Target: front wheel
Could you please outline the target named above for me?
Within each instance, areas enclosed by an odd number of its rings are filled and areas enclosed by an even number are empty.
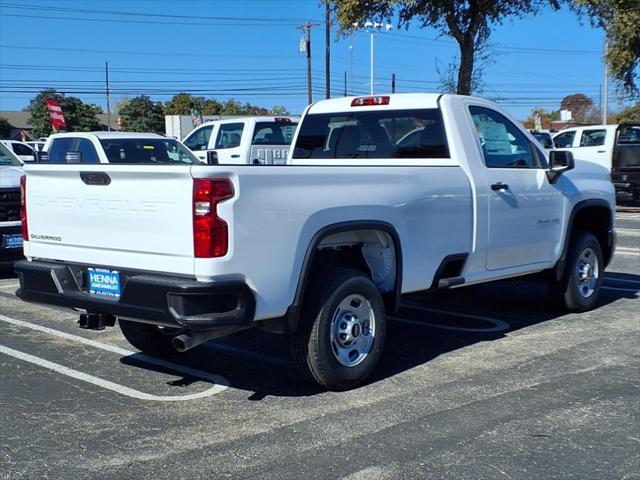
[[[330,390],[343,390],[351,388],[362,382],[371,374],[381,355],[386,335],[386,318],[383,300],[375,284],[360,271],[348,269],[336,269],[328,272],[310,285],[304,302],[299,326],[292,338],[292,348],[296,362],[303,375]]]
[[[552,288],[557,299],[563,307],[572,312],[581,312],[586,311],[594,307],[598,299],[604,276],[604,263],[601,248],[598,240],[593,234],[586,232],[577,232],[571,242],[570,250],[562,279],[554,284]]]

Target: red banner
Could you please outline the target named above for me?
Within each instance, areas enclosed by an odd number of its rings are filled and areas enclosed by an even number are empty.
[[[55,132],[66,131],[66,124],[60,104],[56,100],[47,99],[46,103],[50,118],[53,129]]]

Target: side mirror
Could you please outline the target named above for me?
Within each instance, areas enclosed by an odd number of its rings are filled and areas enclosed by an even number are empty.
[[[208,165],[217,165],[218,163],[218,153],[215,151],[207,151],[207,155],[206,156]]]
[[[566,151],[553,150],[549,152],[549,169],[547,173],[550,183],[555,183],[560,175],[565,172],[574,169],[575,165],[572,152]]]
[[[65,154],[65,163],[72,164],[77,164],[82,163],[82,153],[78,151],[70,151]]]

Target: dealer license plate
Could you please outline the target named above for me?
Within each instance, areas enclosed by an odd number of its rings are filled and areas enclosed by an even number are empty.
[[[121,293],[120,273],[118,271],[106,269],[89,267],[87,271],[89,279],[88,289],[91,294],[115,297],[119,297]]]
[[[17,249],[23,247],[23,241],[22,234],[3,234],[3,240],[2,245],[4,249]]]

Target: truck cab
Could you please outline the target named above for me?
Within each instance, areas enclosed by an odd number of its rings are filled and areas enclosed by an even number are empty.
[[[285,116],[276,117],[246,117],[206,122],[194,130],[184,138],[183,143],[189,148],[202,160],[212,159],[220,164],[247,164],[282,165],[286,163],[288,152],[298,121],[297,117]]]

